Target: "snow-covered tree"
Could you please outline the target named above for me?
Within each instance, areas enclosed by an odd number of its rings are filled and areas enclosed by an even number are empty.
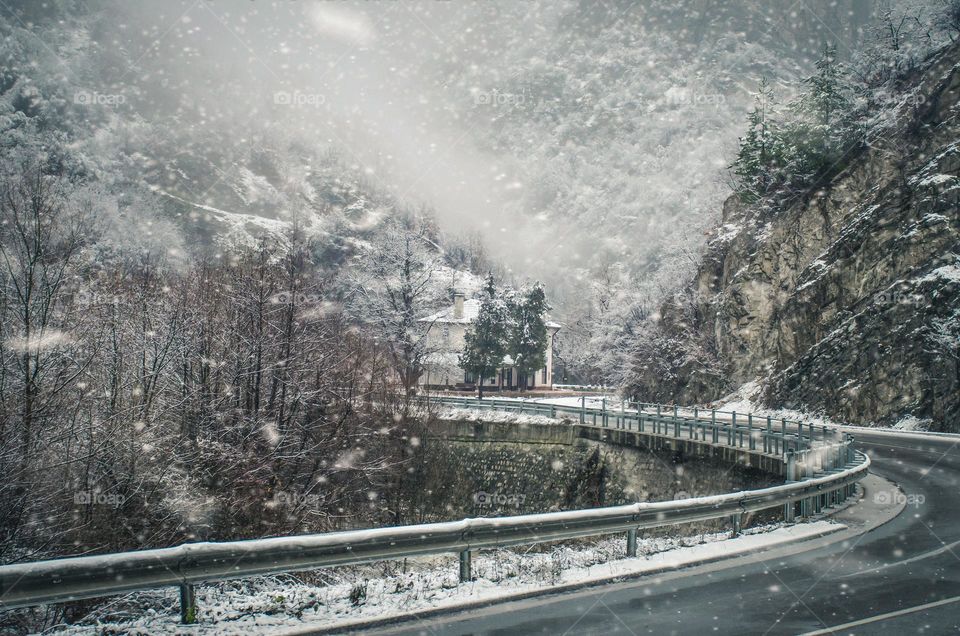
[[[426,226],[411,219],[401,219],[393,223],[392,231],[381,234],[368,254],[365,254],[354,283],[352,306],[359,319],[376,330],[382,344],[387,349],[405,395],[409,399],[425,369],[426,359],[430,352],[427,334],[430,326],[420,320],[433,305],[437,277],[443,263]]]
[[[747,199],[763,194],[774,181],[774,172],[778,158],[776,132],[774,120],[775,99],[773,90],[766,78],[762,76],[754,100],[754,105],[747,115],[747,131],[740,139],[738,154],[731,167],[739,179],[742,195]]]
[[[784,126],[779,136],[784,156],[784,181],[794,186],[805,187],[833,174],[845,165],[844,161],[856,140],[856,131],[851,124],[852,106],[851,93],[845,67],[837,59],[836,46],[826,45],[816,63],[816,72],[802,81],[806,89],[792,105],[792,109],[796,116],[795,120]]]
[[[502,366],[507,347],[508,325],[508,310],[502,298],[497,298],[495,284],[492,274],[488,276],[477,318],[466,332],[464,349],[459,359],[460,366],[466,371],[476,377],[480,399],[483,395],[483,380],[496,374],[497,370]]]
[[[522,391],[526,386],[529,375],[542,368],[545,364],[546,349],[548,342],[548,334],[545,322],[545,314],[549,308],[543,286],[538,282],[510,302],[511,323],[508,344],[508,354],[512,358],[519,377],[519,385]]]
[[[6,532],[12,531],[31,514],[35,504],[29,496],[28,486],[41,440],[54,434],[51,426],[59,424],[57,415],[63,407],[77,377],[91,361],[91,352],[83,347],[76,332],[82,323],[73,323],[69,310],[70,284],[84,246],[92,237],[90,211],[75,197],[76,187],[65,179],[47,174],[39,164],[23,165],[0,177],[0,421],[0,466],[6,475],[0,497],[10,507],[2,510]]]

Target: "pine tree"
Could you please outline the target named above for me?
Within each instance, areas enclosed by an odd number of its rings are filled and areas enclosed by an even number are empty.
[[[786,150],[786,172],[792,185],[807,186],[842,168],[844,158],[856,138],[850,123],[850,115],[852,108],[843,65],[836,60],[836,46],[826,45],[816,64],[816,72],[802,81],[808,90],[791,105],[797,117],[784,131],[782,136]]]
[[[810,116],[815,123],[828,129],[845,119],[844,114],[850,111],[850,101],[846,95],[843,65],[836,60],[836,45],[826,45],[815,66],[818,72],[802,81],[808,88],[807,92],[799,99],[800,110]]]
[[[512,318],[508,350],[512,358],[519,377],[519,387],[526,388],[527,376],[544,367],[546,362],[547,330],[544,317],[548,307],[543,287],[538,281],[518,300],[513,303],[511,309]]]
[[[503,301],[496,297],[496,290],[492,275],[488,275],[485,287],[486,294],[482,299],[478,315],[471,328],[465,335],[464,351],[459,358],[460,367],[476,377],[480,398],[483,398],[483,382],[486,378],[494,376],[502,364],[506,353],[507,335],[507,312]]]
[[[776,141],[775,126],[772,118],[775,101],[773,91],[764,76],[760,81],[755,98],[755,103],[747,117],[748,128],[746,134],[740,140],[738,155],[731,167],[739,179],[740,191],[745,198],[755,198],[767,191],[774,181],[773,174],[779,154]]]

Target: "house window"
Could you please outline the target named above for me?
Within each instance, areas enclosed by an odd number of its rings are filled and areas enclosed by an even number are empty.
[[[545,366],[542,370],[542,379],[541,383],[546,385],[547,381],[547,370]]]
[[[465,375],[464,382],[467,384],[473,384],[474,382],[474,375],[470,372],[466,372]]]
[[[448,325],[443,325],[442,330],[442,340],[444,344],[449,344],[450,336],[450,330]]]

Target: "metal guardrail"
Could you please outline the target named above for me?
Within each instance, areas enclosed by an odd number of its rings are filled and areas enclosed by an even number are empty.
[[[717,411],[710,411],[707,419],[694,409],[692,418],[671,406],[666,414],[663,406],[638,404],[616,410],[586,408],[585,402],[578,408],[500,400],[480,401],[456,398],[429,399],[430,403],[461,407],[494,408],[559,416],[573,414],[586,426],[599,416],[598,426],[613,425],[666,437],[680,438],[682,433],[710,444],[730,444],[754,453],[783,453],[788,483],[763,489],[673,501],[641,503],[613,507],[507,517],[467,519],[459,521],[233,542],[185,544],[171,548],[69,558],[0,566],[0,610],[90,598],[167,586],[179,586],[181,594],[181,620],[194,623],[196,610],[193,584],[261,575],[442,553],[458,553],[461,581],[471,580],[471,554],[475,550],[626,532],[628,556],[636,556],[637,530],[729,517],[737,534],[744,513],[784,506],[786,520],[793,521],[798,500],[802,517],[842,501],[852,494],[856,483],[866,475],[870,462],[868,457],[852,449],[852,435],[824,430],[819,441],[793,426],[750,428]],[[755,441],[766,440],[761,448]]]

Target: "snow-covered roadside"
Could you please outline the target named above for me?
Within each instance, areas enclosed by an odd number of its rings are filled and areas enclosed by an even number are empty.
[[[708,405],[709,408],[714,408],[726,411],[734,411],[740,413],[750,413],[763,417],[770,416],[776,419],[785,418],[792,421],[797,421],[818,426],[839,427],[839,423],[834,422],[826,416],[788,409],[772,409],[761,406],[756,400],[762,388],[757,382],[747,382],[736,391]]]
[[[740,537],[729,539],[729,533],[713,533],[687,537],[639,539],[637,558],[625,558],[625,542],[622,536],[613,536],[589,544],[556,546],[539,552],[502,550],[480,553],[473,559],[474,582],[458,585],[456,559],[451,556],[408,561],[405,573],[401,563],[321,571],[317,577],[329,580],[329,585],[312,585],[292,576],[265,577],[198,587],[198,625],[180,626],[176,593],[172,590],[137,593],[106,603],[86,624],[51,630],[46,633],[69,634],[213,634],[217,635],[276,634],[306,629],[335,628],[365,621],[522,596],[554,588],[658,572],[756,551],[783,543],[790,543],[844,529],[845,525],[824,521],[785,526],[773,525],[749,529]],[[658,579],[652,578],[649,585],[658,585]]]
[[[446,420],[495,422],[517,424],[541,424],[554,425],[558,423],[558,419],[552,418],[547,416],[503,411],[460,408],[445,408],[434,415],[439,419]]]
[[[921,419],[911,415],[904,416],[892,427],[859,426],[835,421],[821,414],[811,414],[806,412],[787,409],[770,409],[759,406],[755,400],[762,388],[757,382],[750,382],[743,385],[735,392],[708,406],[728,411],[748,412],[761,416],[769,415],[776,419],[785,418],[789,420],[798,421],[819,426],[835,427],[854,434],[858,431],[881,434],[887,434],[920,439],[931,436],[956,437],[956,433],[945,433],[931,432],[926,429],[933,423],[928,419]]]

